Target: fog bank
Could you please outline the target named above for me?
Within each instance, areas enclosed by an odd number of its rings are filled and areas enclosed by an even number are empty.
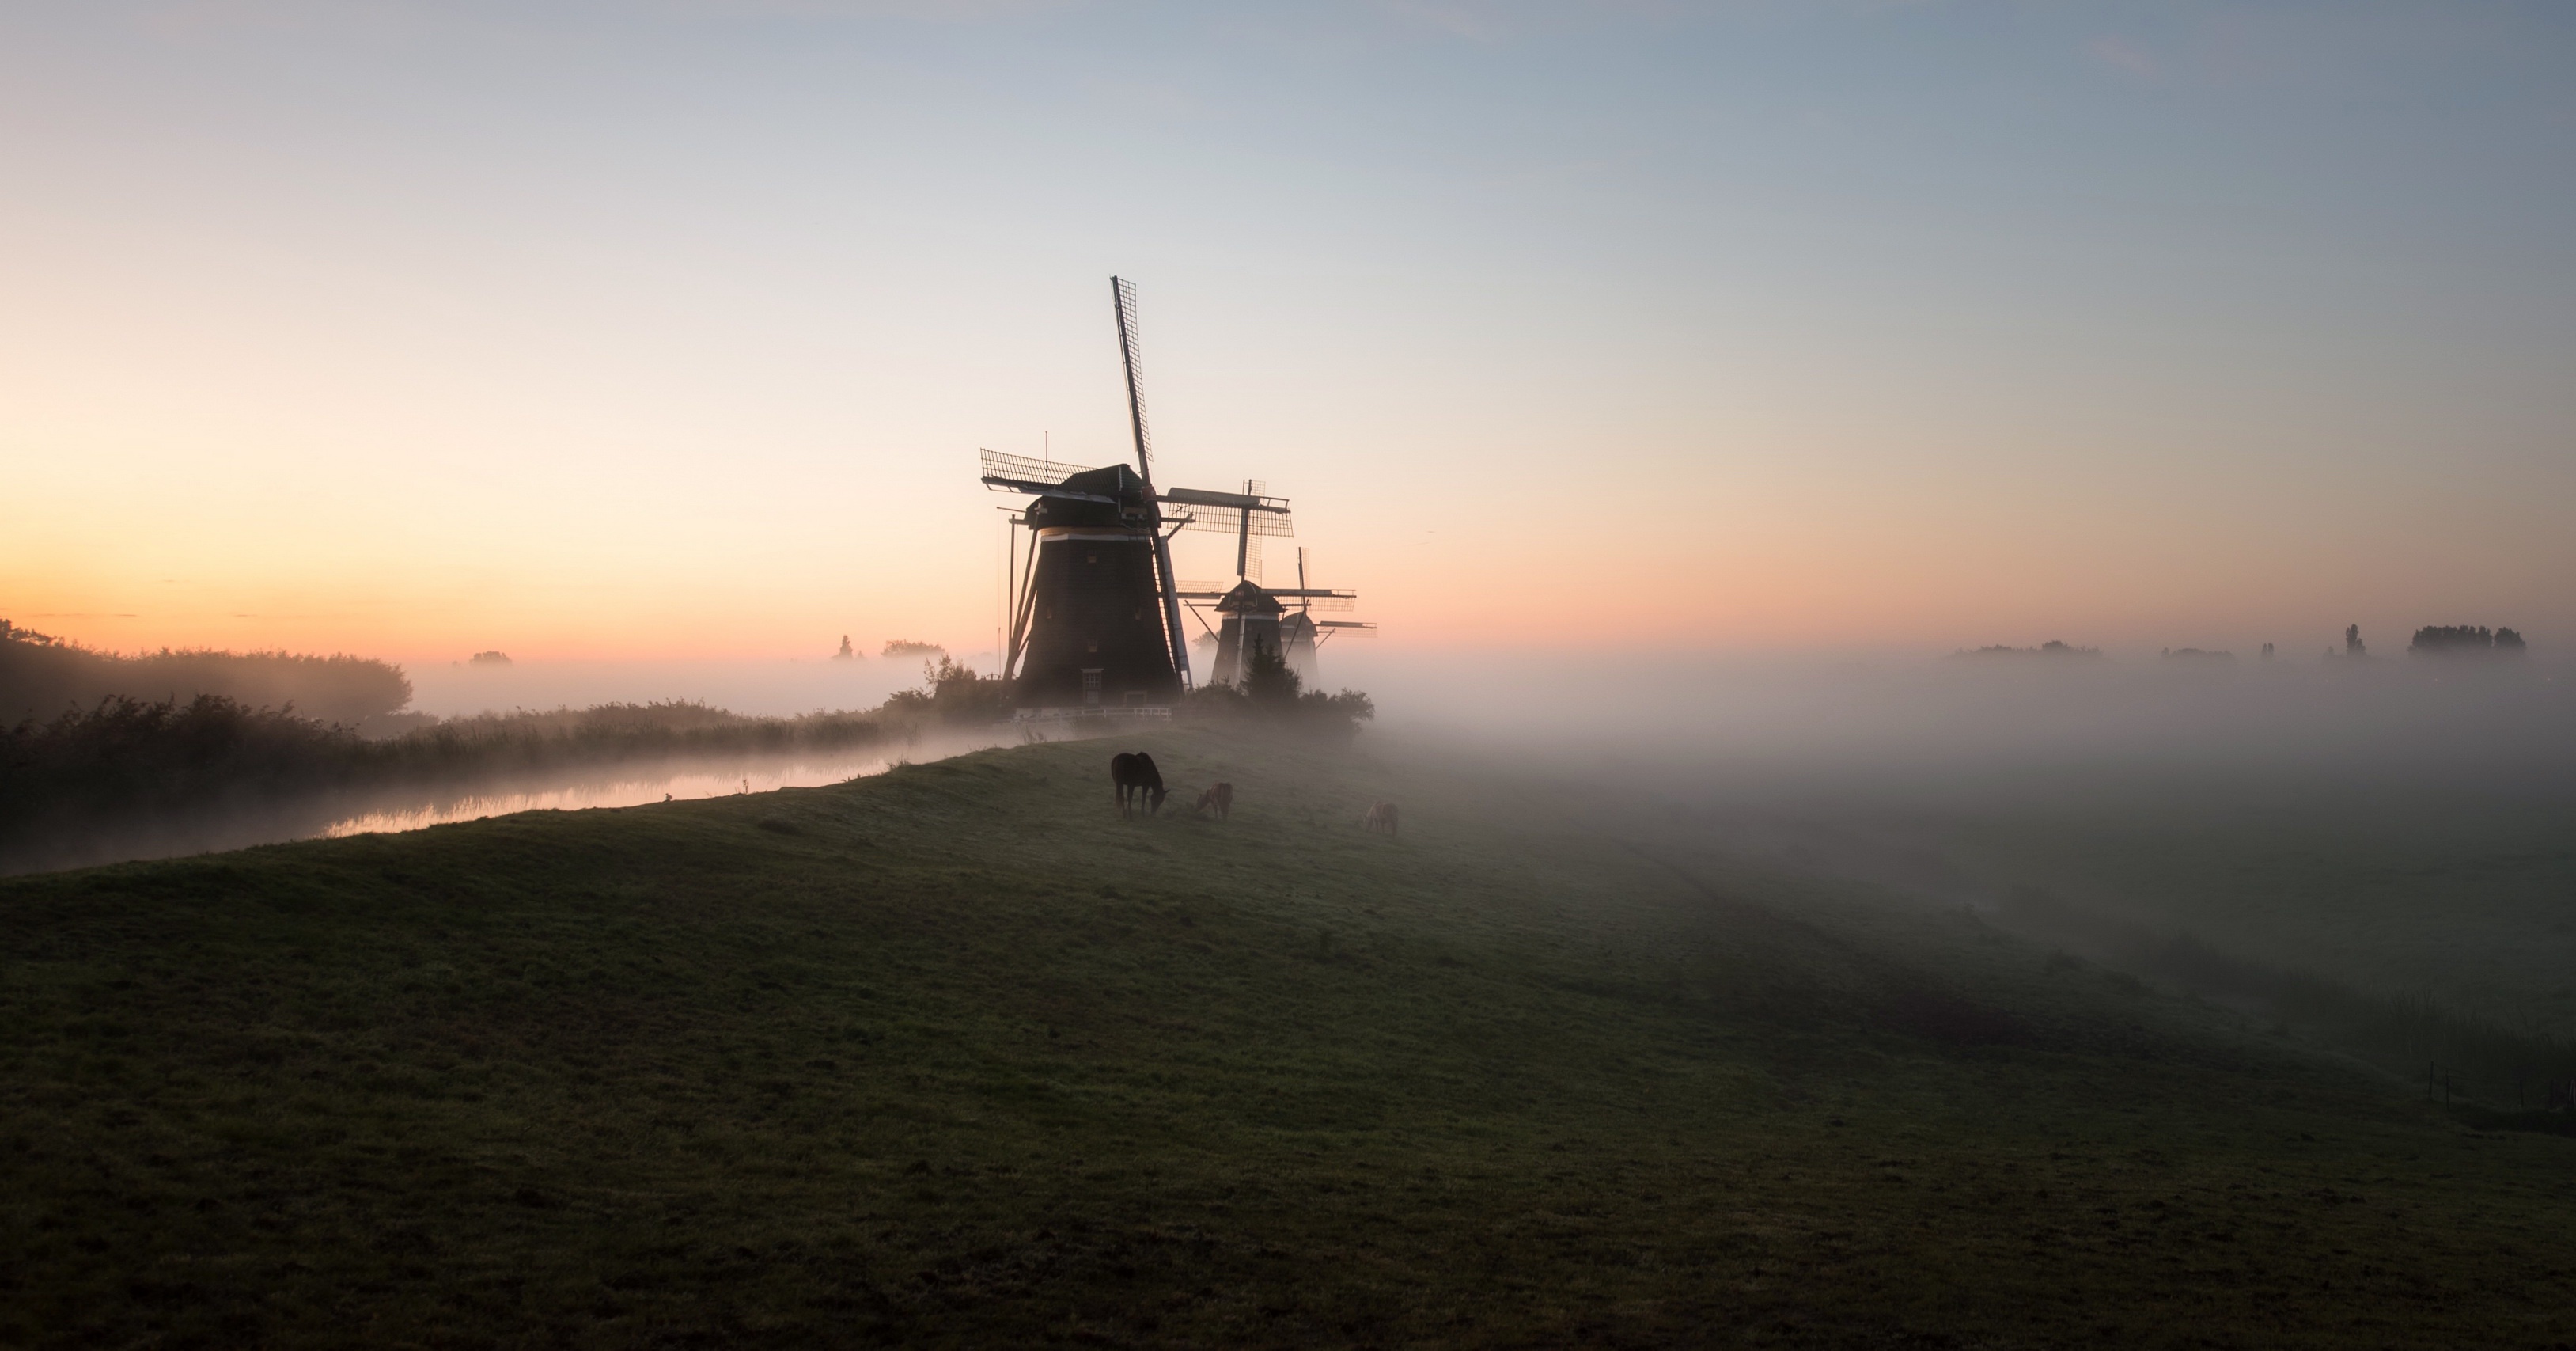
[[[518,661],[505,665],[458,662],[406,664],[415,691],[409,710],[444,717],[519,709],[584,708],[601,704],[694,701],[748,716],[789,716],[821,710],[859,710],[877,707],[895,691],[921,687],[925,680],[921,658],[867,656],[849,660],[807,659],[600,660]],[[976,653],[963,659],[989,672],[990,655]]]
[[[1945,782],[2056,771],[2249,770],[2348,778],[2564,778],[2576,761],[2576,683],[2565,664],[2539,659],[2206,660],[2012,657],[2008,658],[1398,655],[1359,650],[1327,657],[1325,685],[1368,688],[1389,734],[1443,738],[1580,769],[1689,770],[1786,782],[1814,779]]]

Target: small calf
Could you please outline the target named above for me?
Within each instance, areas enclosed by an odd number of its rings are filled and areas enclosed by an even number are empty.
[[[1398,834],[1398,810],[1395,803],[1380,801],[1373,804],[1363,816],[1363,830],[1374,832],[1382,830],[1392,836]]]
[[[1229,818],[1234,789],[1229,782],[1221,782],[1202,792],[1196,805],[1196,810],[1202,814],[1213,814],[1219,821]]]

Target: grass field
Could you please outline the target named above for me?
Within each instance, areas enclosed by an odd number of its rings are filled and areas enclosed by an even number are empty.
[[[2576,1140],[2472,1130],[2369,1071],[2241,1030],[2236,1018],[2012,938],[1966,913],[1752,867],[1678,822],[1372,743],[1333,753],[1181,731],[1141,738],[1177,784],[1236,783],[1233,821],[1116,819],[1095,742],[987,752],[830,788],[472,824],[0,883],[0,1345],[946,1345],[2557,1346],[2576,1338]],[[1358,811],[1379,796],[1404,806],[1401,840],[1360,833]]]
[[[2031,881],[2127,913],[2185,926],[2238,953],[2315,970],[2366,988],[2425,994],[2517,1027],[2576,1037],[2576,794],[2558,793],[2361,795],[2295,805],[2273,802],[2226,814],[2090,813],[2090,819],[1992,819],[1962,826],[1956,852],[1965,865],[1987,875]]]

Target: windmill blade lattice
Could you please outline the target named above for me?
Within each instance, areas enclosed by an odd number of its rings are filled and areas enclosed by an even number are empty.
[[[1176,509],[1166,519],[1178,519],[1185,514],[1187,519],[1181,527],[1186,530],[1237,535],[1244,533],[1246,508],[1171,503]],[[1291,518],[1286,513],[1250,512],[1251,519],[1249,533],[1254,536],[1293,537],[1294,532]]]
[[[981,475],[985,482],[998,490],[1012,491],[1012,484],[1040,484],[1053,486],[1072,474],[1090,472],[1094,467],[1010,454],[981,449],[980,453]]]

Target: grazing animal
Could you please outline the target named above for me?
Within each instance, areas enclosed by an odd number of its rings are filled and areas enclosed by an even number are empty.
[[[1202,792],[1194,809],[1201,814],[1213,814],[1220,820],[1228,819],[1233,798],[1233,789],[1230,782],[1221,782]]]
[[[1362,823],[1364,830],[1374,832],[1382,830],[1392,836],[1398,834],[1398,810],[1395,803],[1380,801],[1373,804],[1364,815]]]
[[[1122,818],[1130,815],[1135,805],[1140,801],[1149,815],[1157,813],[1168,794],[1158,769],[1149,754],[1139,753],[1120,753],[1113,757],[1111,764],[1112,777]]]

